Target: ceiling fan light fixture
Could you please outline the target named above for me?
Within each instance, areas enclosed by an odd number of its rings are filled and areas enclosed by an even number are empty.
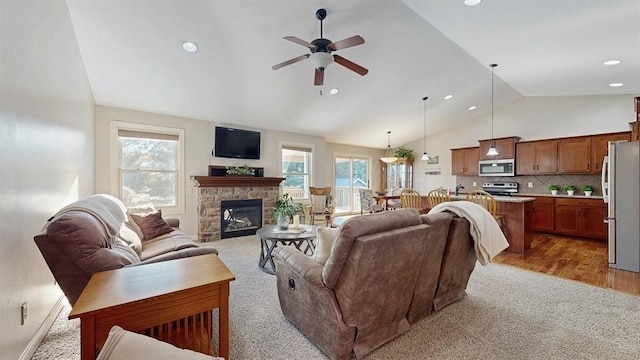
[[[311,54],[309,58],[314,67],[319,70],[322,71],[328,67],[332,62],[333,64],[334,59],[333,55],[323,52],[316,52]]]
[[[388,144],[383,157],[380,158],[380,160],[386,163],[391,163],[395,162],[398,158],[394,156],[394,153],[391,148],[390,143],[390,135],[391,131],[387,131],[388,137]]]

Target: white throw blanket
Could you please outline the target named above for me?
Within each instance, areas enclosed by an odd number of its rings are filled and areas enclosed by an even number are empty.
[[[480,263],[483,265],[490,263],[494,257],[509,246],[507,241],[498,224],[491,214],[483,207],[475,203],[467,201],[453,201],[441,203],[432,208],[428,213],[437,213],[447,211],[452,212],[466,219],[470,222],[470,233],[475,242],[474,246],[476,255]]]
[[[112,243],[119,234],[122,224],[127,220],[126,209],[120,200],[108,194],[96,194],[80,200],[66,206],[58,211],[50,220],[50,221],[69,211],[80,211],[88,213],[95,217],[102,225],[111,238]]]

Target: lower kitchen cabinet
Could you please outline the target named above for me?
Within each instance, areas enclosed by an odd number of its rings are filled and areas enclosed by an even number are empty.
[[[607,208],[602,199],[569,198],[565,197],[538,196],[533,203],[532,225],[533,231],[567,235],[604,240],[608,239],[607,226],[603,221],[607,216]]]
[[[593,238],[607,240],[607,227],[603,220],[607,217],[607,210],[603,201],[599,199],[583,199],[557,198],[555,201],[555,232],[562,234]]]
[[[554,231],[555,218],[554,205],[555,203],[554,198],[546,197],[537,197],[533,204],[533,214],[532,223],[533,231],[550,232]]]

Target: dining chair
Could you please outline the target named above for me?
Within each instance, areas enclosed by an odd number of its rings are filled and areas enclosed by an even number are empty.
[[[386,202],[386,209],[389,210],[393,210],[401,208],[401,202],[399,198],[397,199],[387,199]],[[400,196],[403,189],[397,188],[391,190],[390,195],[393,196]]]
[[[428,205],[431,209],[432,208],[441,203],[451,201],[451,199],[449,195],[444,191],[440,189],[435,189],[430,191],[427,195],[427,199]]]
[[[333,199],[331,193],[331,187],[309,187],[311,200],[309,208],[310,222],[311,225],[315,224],[317,220],[324,221],[326,225],[330,226],[332,222],[332,217],[334,212]]]
[[[467,201],[473,202],[482,206],[489,212],[500,225],[502,225],[503,216],[497,214],[497,202],[494,196],[485,191],[479,190],[475,190],[467,193],[466,198]]]
[[[406,188],[401,191],[400,200],[402,208],[414,208],[420,211],[422,210],[422,201],[420,193],[414,189]]]
[[[380,204],[373,198],[374,194],[373,190],[369,189],[359,189],[360,203],[361,211],[361,215],[366,211],[370,213],[379,212],[384,211],[384,207]]]

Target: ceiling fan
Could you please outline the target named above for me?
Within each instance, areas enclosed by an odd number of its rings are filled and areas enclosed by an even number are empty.
[[[323,21],[326,17],[327,11],[321,8],[316,11],[316,17],[320,22],[320,38],[314,40],[310,43],[294,36],[286,36],[285,39],[309,48],[311,52],[272,66],[272,69],[277,70],[283,67],[309,58],[314,65],[315,69],[314,86],[323,85],[324,75],[324,71],[329,64],[335,62],[363,76],[369,73],[367,69],[339,55],[331,54],[331,52],[363,44],[365,41],[361,36],[357,35],[335,42],[323,38]]]

